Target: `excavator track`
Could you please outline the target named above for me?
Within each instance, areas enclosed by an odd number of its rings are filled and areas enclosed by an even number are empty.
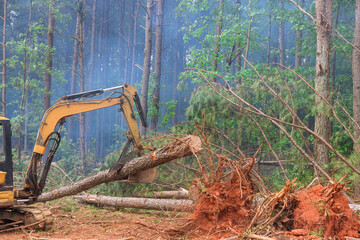
[[[0,231],[5,229],[9,229],[28,228],[41,230],[46,231],[52,228],[53,221],[53,217],[49,209],[43,207],[33,206],[17,206],[10,209],[0,209]]]

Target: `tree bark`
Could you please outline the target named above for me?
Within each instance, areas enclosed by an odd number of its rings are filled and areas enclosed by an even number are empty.
[[[45,74],[44,83],[45,87],[44,98],[44,113],[51,105],[50,101],[51,93],[51,85],[52,65],[52,55],[54,36],[54,25],[55,21],[53,13],[53,9],[55,6],[55,2],[56,1],[52,0],[50,1],[49,12],[48,24],[47,43],[46,63],[45,70]]]
[[[213,71],[217,71],[218,60],[220,48],[220,40],[222,31],[223,21],[223,14],[224,4],[224,0],[219,0],[218,12],[218,16],[215,35],[214,49],[213,54],[212,65]],[[212,79],[215,83],[216,79],[216,76],[215,75]]]
[[[297,68],[301,66],[301,58],[300,53],[302,49],[302,43],[303,31],[298,29],[297,31],[296,29],[296,39],[295,62],[295,66],[293,67]],[[302,8],[304,5],[304,0],[301,0],[299,3]],[[301,22],[303,19],[303,15],[302,13]]]
[[[248,17],[249,15],[248,24],[247,41],[245,51],[245,58],[248,59],[249,52],[250,48],[251,39],[252,19],[250,11],[251,11],[251,0],[249,0],[248,9]],[[248,62],[244,61],[244,66],[243,68],[245,71],[246,67],[247,63]]]
[[[352,52],[352,65],[353,85],[353,110],[354,120],[359,126],[360,124],[360,53],[358,49],[360,49],[360,0],[356,0],[355,19],[355,26],[353,40],[353,44],[356,48],[353,47]],[[354,133],[356,140],[360,141],[360,129],[354,123]]]
[[[77,72],[78,65],[79,49],[79,37],[80,19],[80,15],[77,11],[75,35],[74,40],[74,49],[72,66],[71,79],[71,92],[72,94],[76,92]],[[68,121],[69,125],[68,124],[70,138],[74,139],[75,137],[75,121],[73,117],[70,117]]]
[[[136,48],[137,42],[136,43],[137,29],[137,21],[139,9],[139,4],[140,6],[139,0],[137,0],[135,8],[134,15],[133,35],[133,39],[132,54],[131,74],[131,80],[130,82],[132,86],[134,83],[134,77],[135,65],[135,61],[136,55],[135,57],[136,52]]]
[[[160,89],[161,69],[162,47],[162,40],[163,22],[163,18],[164,0],[158,0],[157,2],[156,25],[156,34],[155,49],[154,78],[154,89],[152,97],[152,108],[153,110],[151,115],[150,130],[153,131],[157,131],[158,125],[159,110],[160,96]]]
[[[115,197],[96,195],[82,195],[76,197],[81,203],[94,204],[102,206],[108,206],[126,208],[149,209],[153,210],[170,211],[191,211],[193,206],[193,201],[189,200],[162,199],[146,198],[121,197]]]
[[[165,191],[151,192],[150,194],[144,193],[136,193],[132,196],[134,197],[139,198],[159,198],[172,199],[170,198],[177,199],[188,199],[189,197],[189,193],[187,190],[183,189],[181,190]]]
[[[102,171],[93,176],[85,178],[69,186],[62,187],[47,193],[44,193],[38,197],[37,201],[42,202],[48,201],[71,195],[73,195],[89,189],[103,183],[107,183],[118,180],[122,180],[141,171],[153,168],[175,159],[189,156],[200,151],[201,149],[201,140],[198,136],[190,135],[180,139],[169,143],[153,152],[131,160],[124,165],[122,169],[115,174],[108,173],[108,170]]]
[[[85,90],[85,54],[84,33],[84,29],[85,7],[85,0],[82,0],[82,2],[80,2],[80,15],[79,36],[79,47],[80,53],[79,51],[80,63],[79,65],[80,69],[80,92],[84,92]],[[85,140],[85,114],[81,112],[80,117],[80,159],[82,171],[82,175],[85,176],[86,174],[86,161],[85,157],[86,153]]]
[[[147,116],[148,108],[148,103],[147,105],[148,97],[149,78],[150,74],[151,57],[152,39],[152,14],[153,0],[147,0],[146,15],[145,37],[144,61],[143,70],[142,80],[141,95],[140,100],[144,113],[145,116]],[[145,135],[146,134],[146,130],[142,125],[140,128],[140,132],[141,136]]]
[[[4,5],[3,24],[3,39],[2,44],[3,56],[2,63],[3,67],[2,76],[2,114],[5,118],[6,116],[6,33],[7,15],[7,0],[4,0],[3,5]]]
[[[92,90],[93,78],[94,67],[95,41],[95,35],[96,17],[96,10],[97,0],[93,0],[92,17],[91,36],[90,56],[89,69],[89,89]]]
[[[271,49],[271,33],[272,17],[272,9],[270,9],[268,18],[268,22],[269,26],[268,27],[268,37],[267,54],[267,63],[268,67],[270,65]]]
[[[284,23],[283,19],[281,19],[279,29],[279,44],[280,60],[280,64],[284,66],[285,66],[285,51],[284,34],[285,36],[284,29]],[[284,11],[284,0],[280,1],[280,8],[283,13]]]
[[[131,15],[132,9],[132,4],[129,4],[129,11],[128,9],[129,14],[128,19],[129,23],[127,45],[125,56],[124,73],[124,81],[127,82],[128,82],[128,71],[130,48],[131,37],[132,21],[132,13]]]
[[[326,104],[323,99],[329,99],[329,84],[330,62],[331,35],[332,27],[333,0],[316,0],[316,9],[317,31],[317,48],[316,55],[315,78],[315,88],[321,96],[316,95],[315,100],[316,109],[317,109],[315,117],[315,132],[329,143],[330,137],[330,119],[326,112],[327,112]],[[315,142],[314,151],[315,159],[319,165],[324,166],[329,165],[329,151],[328,147],[316,138]]]

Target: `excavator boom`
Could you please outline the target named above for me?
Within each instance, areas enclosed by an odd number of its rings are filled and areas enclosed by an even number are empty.
[[[141,139],[138,124],[135,116],[134,105],[136,105],[143,126],[147,128],[146,118],[143,113],[140,103],[137,89],[125,83],[124,85],[106,89],[102,89],[79,93],[65,96],[59,99],[57,103],[49,108],[45,113],[41,122],[33,152],[29,164],[25,179],[24,189],[15,190],[15,198],[22,199],[27,199],[34,202],[39,194],[40,195],[44,187],[49,169],[53,158],[61,139],[59,132],[63,124],[67,118],[73,115],[105,108],[116,105],[119,105],[124,116],[129,130],[124,134],[128,140],[128,145],[132,144],[134,149],[131,156],[144,154],[144,149],[154,150],[152,146],[143,145]],[[38,179],[37,167],[39,166],[42,157],[45,153],[51,139],[54,142],[49,152],[39,180]],[[111,92],[110,96],[100,99],[83,100],[83,98],[88,98],[102,94],[105,92]],[[113,170],[119,170],[123,164],[118,164]],[[157,175],[152,171],[149,175],[154,175],[152,179]],[[149,178],[144,177],[148,183]],[[127,154],[128,159],[130,154]]]

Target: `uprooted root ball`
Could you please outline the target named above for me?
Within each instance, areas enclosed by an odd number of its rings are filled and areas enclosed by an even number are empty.
[[[205,233],[207,236],[215,238],[242,233],[246,229],[253,214],[253,198],[253,187],[249,173],[252,166],[252,160],[243,166],[238,163],[233,162],[229,165],[228,159],[219,155],[219,166],[213,179],[210,183],[205,183],[201,180],[198,180],[196,185],[201,193],[195,207],[194,213],[192,215],[190,224],[186,226],[187,229],[192,230],[195,235],[202,235]]]

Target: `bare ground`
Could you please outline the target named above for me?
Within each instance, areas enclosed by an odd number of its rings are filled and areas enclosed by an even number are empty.
[[[71,198],[67,198],[48,204],[54,217],[54,222],[51,230],[47,231],[21,230],[5,233],[0,233],[0,239],[6,240],[25,239],[39,240],[62,239],[155,239],[177,239],[172,230],[182,224],[187,215],[180,213],[163,212],[159,211],[123,209],[118,210],[114,209],[100,209],[94,206],[85,206],[76,204]]]

